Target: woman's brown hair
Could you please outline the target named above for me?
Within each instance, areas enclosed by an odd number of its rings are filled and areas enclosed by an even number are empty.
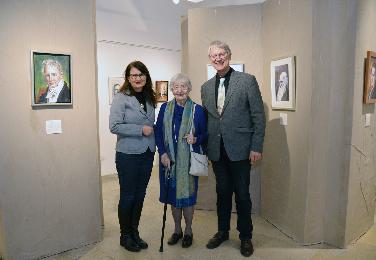
[[[157,103],[155,93],[152,88],[152,82],[149,71],[148,70],[146,66],[140,61],[134,61],[127,65],[125,72],[124,73],[124,77],[125,81],[124,83],[119,90],[119,92],[121,92],[127,95],[134,96],[135,92],[129,81],[130,71],[133,67],[137,69],[143,74],[146,76],[146,81],[145,86],[144,86],[142,91],[146,100],[150,102],[155,108]]]

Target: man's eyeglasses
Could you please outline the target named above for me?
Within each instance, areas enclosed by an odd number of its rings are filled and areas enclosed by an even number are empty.
[[[218,58],[222,59],[226,57],[227,55],[227,53],[225,52],[221,52],[223,53],[218,53],[214,55],[213,56],[212,54],[208,56],[212,59],[214,59]]]
[[[130,76],[129,77],[133,80],[135,80],[139,78],[140,79],[144,78],[145,76],[146,78],[146,75],[141,73],[139,74],[130,74]]]

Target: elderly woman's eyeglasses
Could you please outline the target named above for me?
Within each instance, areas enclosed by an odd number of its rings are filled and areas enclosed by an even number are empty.
[[[130,74],[130,76],[129,77],[133,80],[135,80],[139,78],[140,79],[144,78],[145,76],[146,78],[146,75],[142,73],[138,74]]]
[[[174,90],[179,90],[180,89],[184,91],[188,90],[188,86],[184,85],[173,85],[172,88]]]

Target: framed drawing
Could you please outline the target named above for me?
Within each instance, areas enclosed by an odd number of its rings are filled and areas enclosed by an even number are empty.
[[[124,83],[124,78],[122,77],[109,77],[108,79],[109,99],[109,103],[111,106],[114,97],[119,91],[119,90]]]
[[[72,88],[71,83],[72,79],[71,72],[71,56],[67,54],[41,52],[31,51],[31,63],[32,85],[32,106],[72,105]]]
[[[295,61],[294,56],[285,58],[271,61],[271,87],[272,105],[272,109],[291,110],[295,110]]]
[[[155,86],[155,90],[157,102],[167,102],[168,100],[168,81],[156,81]]]
[[[207,78],[208,80],[215,76],[217,72],[211,64],[208,64],[207,67]],[[244,72],[244,64],[240,63],[233,63],[229,65],[236,71],[243,72]]]
[[[363,99],[364,103],[367,104],[376,103],[376,52],[368,51],[367,56],[365,70],[364,90]]]

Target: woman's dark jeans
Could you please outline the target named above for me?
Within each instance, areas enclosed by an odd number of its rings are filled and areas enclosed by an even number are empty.
[[[127,154],[119,152],[116,152],[116,166],[118,174],[119,183],[120,187],[120,191],[119,208],[126,209],[134,208],[132,207],[137,204],[142,203],[145,197],[147,185],[148,185],[153,165],[154,156],[154,152],[152,152],[148,149],[147,151],[141,154]]]

